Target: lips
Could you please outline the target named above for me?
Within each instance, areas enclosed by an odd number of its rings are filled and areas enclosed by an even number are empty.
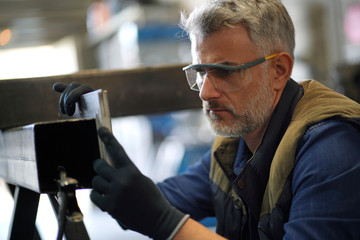
[[[224,112],[230,112],[228,108],[222,104],[220,104],[217,102],[212,101],[210,102],[203,102],[203,106],[206,111],[212,114],[218,114]]]
[[[207,110],[213,113],[217,113],[227,111],[229,111],[225,108],[208,108]]]

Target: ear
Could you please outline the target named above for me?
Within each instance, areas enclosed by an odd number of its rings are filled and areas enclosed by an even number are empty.
[[[293,59],[289,54],[285,52],[281,52],[274,58],[271,64],[271,65],[273,69],[273,74],[272,83],[273,89],[278,90],[282,90],[285,86],[287,82],[288,79],[290,78],[293,66]]]

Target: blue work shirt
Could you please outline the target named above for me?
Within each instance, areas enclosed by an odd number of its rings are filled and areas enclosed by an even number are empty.
[[[326,120],[310,127],[298,143],[292,181],[292,203],[288,222],[284,225],[285,233],[284,239],[360,239],[360,132],[352,124],[339,120]],[[188,169],[184,174],[168,179],[164,182],[157,185],[169,202],[182,211],[189,214],[196,220],[215,215],[212,205],[210,185],[214,183],[209,179],[211,156],[209,151],[198,163]],[[245,163],[249,158],[249,151],[244,141],[240,140],[236,159],[234,165],[234,173],[238,174]]]

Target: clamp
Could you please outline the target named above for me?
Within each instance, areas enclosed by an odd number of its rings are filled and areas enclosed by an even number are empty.
[[[61,240],[64,233],[66,220],[76,223],[83,221],[83,215],[77,203],[76,196],[75,192],[79,183],[76,179],[67,176],[67,172],[63,167],[59,167],[59,172],[60,178],[58,181],[59,191],[57,195],[57,198],[59,202],[58,220],[59,228],[57,239]]]

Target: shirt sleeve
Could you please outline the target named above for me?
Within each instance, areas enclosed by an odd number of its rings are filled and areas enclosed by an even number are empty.
[[[351,124],[338,120],[330,120],[318,124],[310,128],[304,136],[299,142],[293,175],[292,186],[293,199],[288,222],[284,225],[285,231],[284,239],[360,239],[360,132]]]
[[[168,179],[163,182],[157,184],[160,190],[168,201],[175,207],[186,214],[190,214],[193,219],[200,220],[206,217],[214,215],[212,206],[210,184],[209,173],[211,157],[210,159],[210,150],[200,161],[189,168],[183,173],[177,176]]]

